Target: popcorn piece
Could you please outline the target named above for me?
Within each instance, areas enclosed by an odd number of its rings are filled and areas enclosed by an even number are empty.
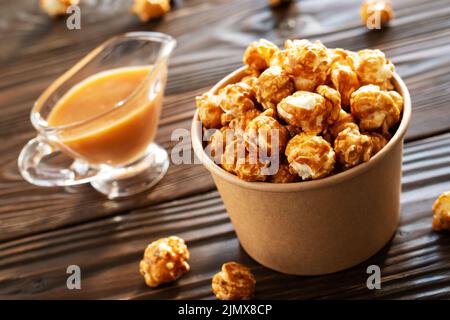
[[[331,125],[337,121],[339,117],[341,109],[341,97],[338,91],[328,86],[324,85],[319,85],[316,90],[319,94],[325,98],[328,111],[327,120],[327,125]]]
[[[449,192],[445,192],[440,195],[434,203],[432,207],[433,213],[433,219],[432,226],[434,231],[440,231],[445,229],[450,231],[450,190]]]
[[[213,292],[219,300],[248,300],[252,298],[254,294],[256,281],[254,276],[249,268],[241,264],[234,262],[229,262],[222,265],[221,271],[214,276],[212,280],[212,290]]]
[[[224,170],[236,174],[240,179],[248,181],[266,181],[268,177],[267,175],[263,174],[262,170],[268,167],[270,163],[258,161],[257,152],[250,153],[246,150],[244,142],[242,139],[235,139],[234,141],[227,145],[221,159],[221,165]]]
[[[326,123],[329,112],[326,99],[319,94],[305,91],[297,91],[292,95],[285,98],[278,104],[277,108],[278,116],[289,124],[300,128],[306,133],[314,135],[323,131],[326,127]]]
[[[80,0],[40,0],[39,2],[40,8],[44,11],[50,16],[54,17],[59,16],[63,16],[67,14],[67,10],[70,6],[74,5],[78,5],[79,1]]]
[[[268,0],[270,6],[273,7],[279,6],[285,3],[287,3],[291,1],[292,0]]]
[[[331,126],[328,130],[331,135],[332,139],[336,138],[339,133],[344,130],[348,128],[359,130],[359,128],[355,121],[354,117],[349,113],[348,113],[341,109],[340,111],[338,120]]]
[[[299,177],[296,173],[294,174],[290,172],[289,165],[288,163],[281,163],[278,170],[271,178],[270,182],[275,183],[290,183],[297,182],[299,181]]]
[[[198,108],[199,112],[199,117],[205,128],[221,128],[221,117],[223,113],[222,109],[218,105],[218,101],[217,96],[211,94],[207,92],[201,96],[196,97],[196,104]]]
[[[366,85],[370,84],[377,85],[384,90],[391,90],[393,87],[391,81],[395,68],[393,64],[387,59],[382,51],[378,50],[373,50],[368,49],[364,50],[360,50],[357,55],[354,59],[353,64],[354,62],[355,71],[357,72],[361,85]]]
[[[360,87],[360,84],[356,72],[352,70],[351,66],[341,64],[337,64],[331,68],[330,79],[333,85],[339,92],[341,96],[342,101],[342,105],[347,106],[350,104],[350,98],[352,93]]]
[[[363,162],[367,162],[370,158],[372,154],[372,142],[369,136],[360,133],[359,130],[348,128],[339,133],[336,138],[334,142],[334,148],[338,162],[342,164],[346,168],[353,167]]]
[[[330,57],[331,61],[331,65],[332,67],[336,65],[345,65],[350,67],[353,68],[353,64],[356,54],[355,52],[347,50],[340,48],[335,48],[331,49],[327,49],[327,51]]]
[[[367,134],[370,138],[372,143],[372,149],[371,156],[375,155],[377,153],[388,143],[388,139],[382,135],[377,133],[369,133]]]
[[[259,41],[251,43],[249,47],[245,51],[243,59],[243,63],[247,65],[251,68],[258,70],[263,70],[268,68],[271,59],[275,52],[279,51],[279,48],[274,44],[269,41],[264,39],[260,39]]]
[[[245,130],[244,138],[246,143],[250,146],[252,144],[263,150],[269,156],[273,154],[273,148],[277,148],[277,154],[279,154],[285,149],[289,134],[286,128],[281,125],[274,117],[274,109],[268,109],[249,122]]]
[[[221,89],[218,94],[218,104],[222,109],[226,113],[231,115],[235,118],[243,115],[247,111],[255,108],[253,89],[247,83],[239,82],[234,84],[230,84]]]
[[[359,125],[362,130],[374,131],[379,128],[381,128],[383,132],[387,132],[390,128],[400,120],[400,113],[402,109],[403,101],[402,97],[397,93],[393,91],[381,91],[379,87],[374,85],[367,85],[360,88],[351,95],[351,111],[353,116],[360,120]]]
[[[300,133],[301,133],[302,130],[299,127],[291,125],[286,125],[285,127],[289,133],[289,135],[291,138]]]
[[[360,14],[362,21],[369,29],[380,28],[385,25],[394,18],[394,13],[391,1],[383,0],[366,0],[361,6],[360,10]]]
[[[333,171],[335,163],[335,153],[329,143],[320,136],[313,136],[302,133],[297,135],[288,142],[285,153],[290,166],[290,171],[299,175],[303,180],[312,179],[318,179],[327,176]]]
[[[131,12],[137,15],[142,22],[146,22],[154,18],[160,17],[164,15],[170,11],[170,0],[134,0],[133,7],[132,5]]]
[[[171,282],[176,280],[190,269],[189,265],[187,261],[189,258],[189,252],[183,239],[175,236],[172,236],[167,238],[163,238],[153,242],[146,248],[143,259],[140,263],[140,272],[144,277],[146,284],[150,287],[155,287],[163,283]]]
[[[256,87],[258,82],[258,78],[256,76],[252,76],[248,75],[250,76],[246,76],[241,79],[241,82],[246,84],[252,88],[252,92],[255,96],[256,92]]]
[[[284,98],[290,95],[294,92],[294,86],[290,79],[288,74],[279,66],[272,66],[265,70],[259,77],[255,84],[256,90],[256,97],[259,103],[263,105],[264,109],[268,109],[270,108],[275,109],[277,104]]]
[[[270,62],[271,66],[281,66],[289,75],[293,77],[295,87],[297,90],[312,91],[319,85],[325,82],[331,63],[331,59],[325,46],[319,41],[312,43],[307,40],[286,40],[285,45],[286,49],[275,53]]]
[[[222,125],[228,125],[230,129],[232,129],[236,131],[236,132],[245,130],[245,129],[250,121],[256,117],[262,112],[257,109],[251,109],[236,117],[235,117],[229,114],[223,114],[221,119]]]
[[[216,163],[220,164],[222,154],[223,154],[227,145],[236,139],[241,138],[240,132],[233,130],[226,126],[225,126],[215,131],[209,138],[208,143],[209,151],[211,156],[216,162]]]

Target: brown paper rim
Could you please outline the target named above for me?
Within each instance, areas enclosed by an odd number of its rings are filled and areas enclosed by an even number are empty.
[[[404,102],[402,119],[396,132],[386,146],[373,157],[369,161],[337,174],[327,177],[321,179],[291,183],[280,184],[265,182],[250,182],[242,180],[218,166],[205,152],[203,148],[202,135],[202,126],[198,116],[198,109],[194,115],[191,130],[192,143],[195,154],[206,168],[213,174],[218,176],[233,184],[244,188],[267,192],[292,192],[333,186],[360,175],[383,159],[396,146],[403,140],[411,118],[411,100],[409,92],[404,82],[398,74],[394,72],[393,79],[393,83],[397,91],[403,96]],[[211,88],[210,92],[214,94],[221,88],[228,84],[237,82],[245,75],[246,65],[236,70],[225,77]]]

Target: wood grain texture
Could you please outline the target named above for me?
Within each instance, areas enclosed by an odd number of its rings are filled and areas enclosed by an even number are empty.
[[[126,13],[130,1],[115,1],[113,6],[106,6],[110,1],[91,1],[82,8],[82,31],[68,31],[62,19],[51,20],[39,12],[34,1],[17,0],[0,2],[0,40],[5,44],[0,49],[0,237],[0,297],[8,298],[211,298],[210,279],[224,261],[235,260],[251,265],[258,279],[257,298],[450,298],[450,238],[445,233],[437,234],[430,230],[430,207],[436,196],[450,187],[450,122],[450,1],[397,0],[393,2],[397,17],[386,30],[370,32],[362,27],[358,17],[359,1],[296,1],[292,5],[270,10],[264,0],[193,0],[175,1],[174,10],[165,17],[144,25]],[[169,137],[175,128],[189,128],[194,109],[193,98],[240,65],[243,51],[248,43],[263,36],[281,45],[285,38],[304,37],[321,40],[328,46],[352,49],[377,48],[385,50],[408,86],[413,98],[413,117],[406,139],[402,201],[402,223],[395,237],[387,247],[368,262],[347,271],[323,277],[292,277],[273,272],[253,262],[240,247],[210,176],[201,165],[172,165],[165,179],[149,193],[119,201],[107,200],[87,186],[68,189],[34,187],[23,181],[17,171],[16,160],[22,146],[35,134],[29,121],[29,111],[35,99],[54,79],[102,41],[116,34],[136,30],[151,30],[169,33],[177,39],[178,45],[171,60],[166,97],[157,141],[169,150],[177,143]],[[137,271],[137,265],[146,244],[155,238],[175,233],[185,238],[192,250],[191,272],[174,284],[154,290],[146,288]],[[383,289],[372,292],[365,287],[365,267],[372,263],[380,264],[383,272]],[[83,288],[80,292],[65,289],[65,268],[71,264],[81,265],[83,272]]]
[[[239,261],[252,267],[257,279],[257,299],[284,298],[319,299],[332,298],[450,298],[450,237],[444,233],[434,233],[431,229],[431,205],[437,195],[443,190],[450,188],[450,160],[450,133],[407,144],[405,148],[401,224],[391,242],[380,252],[369,260],[349,270],[326,276],[308,277],[287,276],[264,268],[249,258],[239,245],[217,190],[155,205],[110,217],[15,240],[0,244],[0,298],[30,298],[36,296],[43,298],[112,298],[129,299],[164,298],[213,298],[210,288],[211,277],[225,261]],[[145,247],[150,241],[171,234],[176,234],[186,240],[191,252],[191,271],[174,284],[155,289],[147,288],[138,272],[138,264]],[[82,290],[67,290],[65,286],[65,268],[72,263],[82,268]],[[378,264],[382,271],[382,290],[369,291],[366,286],[366,267],[372,264]],[[423,185],[424,177],[431,178]]]

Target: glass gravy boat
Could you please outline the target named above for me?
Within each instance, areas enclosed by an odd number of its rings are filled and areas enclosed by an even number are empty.
[[[29,141],[22,150],[18,159],[18,164],[21,175],[30,183],[40,186],[70,186],[89,182],[95,189],[111,198],[127,196],[146,190],[156,184],[165,174],[169,165],[167,152],[162,148],[153,142],[157,129],[167,76],[167,67],[168,59],[175,46],[175,40],[166,34],[151,32],[134,32],[114,37],[100,45],[48,87],[37,100],[31,112],[31,121],[38,133],[36,138]],[[142,79],[125,98],[118,101],[113,100],[113,104],[103,112],[61,125],[53,125],[51,120],[59,110],[55,111],[58,107],[58,103],[84,82],[89,89],[89,80],[106,79],[116,72],[142,72]],[[91,93],[109,100],[113,92],[122,89],[120,85],[103,91],[99,90]],[[80,118],[80,114],[73,114],[74,118]]]

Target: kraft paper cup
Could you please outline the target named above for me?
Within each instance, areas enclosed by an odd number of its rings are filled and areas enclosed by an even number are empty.
[[[277,184],[261,182],[246,182],[227,172],[213,162],[204,151],[202,141],[202,127],[196,112],[191,131],[194,152],[211,174],[227,210],[242,246],[251,257],[266,267],[285,273],[297,275],[318,275],[336,272],[359,264],[379,251],[392,237],[399,222],[400,210],[401,172],[403,141],[411,116],[411,102],[408,90],[401,78],[395,73],[394,82],[396,89],[404,98],[404,106],[402,120],[395,134],[386,146],[369,161],[341,173],[318,180],[284,184]],[[237,70],[223,79],[211,89],[211,93],[215,93],[225,85],[239,81],[244,73],[245,67]]]

